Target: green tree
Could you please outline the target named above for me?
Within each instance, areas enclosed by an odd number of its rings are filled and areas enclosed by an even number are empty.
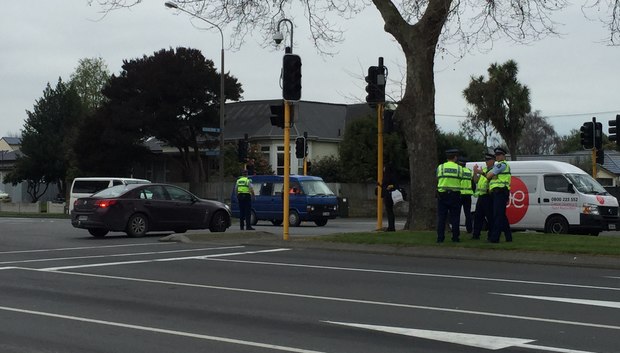
[[[194,189],[196,184],[206,181],[206,173],[200,151],[204,147],[213,147],[208,140],[203,138],[202,127],[219,127],[220,73],[216,72],[213,61],[205,59],[199,50],[179,47],[175,50],[160,50],[152,55],[124,62],[121,73],[117,76],[113,75],[103,92],[109,102],[110,108],[109,112],[116,114],[121,121],[139,120],[140,130],[144,136],[153,136],[178,150],[181,157],[180,166],[185,176],[190,182],[190,189]],[[239,100],[243,91],[239,82],[231,75],[225,73],[225,98],[232,100]]]
[[[43,93],[43,97],[37,100],[32,111],[27,111],[27,118],[22,131],[21,146],[20,150],[23,155],[16,160],[15,169],[4,179],[15,185],[23,181],[27,181],[28,185],[27,191],[34,203],[38,200],[52,183],[57,185],[61,194],[66,194],[66,175],[69,162],[71,146],[64,141],[68,131],[82,118],[84,110],[81,100],[74,88],[66,84],[59,78],[57,85],[53,89],[48,83]]]
[[[580,131],[576,129],[571,129],[569,134],[559,137],[558,144],[555,153],[562,154],[569,153],[583,149],[581,142]]]
[[[385,31],[391,34],[403,50],[406,66],[405,89],[397,111],[404,119],[403,130],[406,138],[412,193],[417,196],[411,199],[410,207],[416,211],[410,214],[405,229],[434,229],[436,222],[435,196],[436,180],[434,167],[437,163],[436,154],[427,152],[436,150],[437,146],[434,133],[435,119],[434,61],[438,48],[442,54],[448,52],[440,44],[457,42],[464,52],[504,35],[516,42],[526,42],[557,33],[554,28],[553,13],[569,5],[567,1],[528,0],[498,1],[411,0],[399,2],[384,0],[371,0],[383,18]],[[269,34],[264,38],[271,38],[275,19],[287,17],[295,10],[292,0],[280,0],[275,3],[267,1],[241,1],[232,3],[224,0],[177,0],[178,4],[224,27],[228,25],[235,27],[233,45],[241,45],[246,35],[262,31]],[[304,10],[311,36],[319,51],[324,51],[325,46],[342,40],[344,31],[340,26],[340,21],[331,17],[336,14],[348,19],[370,4],[366,1],[349,1],[336,3],[332,0],[318,1],[302,0],[300,5]],[[601,13],[609,14],[604,18],[610,29],[609,41],[613,44],[620,38],[620,0],[594,0],[591,6],[595,11],[607,6]],[[109,11],[138,4],[143,0],[101,0],[97,2]]]
[[[510,60],[502,65],[495,63],[490,66],[488,70],[489,79],[485,81],[482,76],[472,78],[469,85],[463,92],[468,104],[472,105],[477,115],[477,120],[489,121],[507,144],[512,160],[517,160],[518,150],[518,143],[526,123],[526,115],[531,112],[529,88],[518,82],[517,78],[518,68],[515,61]]]
[[[342,172],[342,164],[338,157],[334,156],[328,156],[312,161],[311,168],[311,175],[319,176],[326,182],[344,182],[341,176]]]
[[[87,112],[92,113],[102,106],[105,98],[101,91],[110,78],[110,74],[107,65],[103,59],[99,57],[97,58],[84,58],[79,60],[78,65],[71,77],[69,83],[76,91],[80,97]]]

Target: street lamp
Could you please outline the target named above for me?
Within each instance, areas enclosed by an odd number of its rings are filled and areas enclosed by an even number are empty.
[[[224,38],[222,29],[216,24],[196,14],[179,7],[176,3],[169,1],[165,2],[166,7],[179,10],[206,22],[219,30],[221,38],[221,64],[220,87],[220,103],[219,132],[219,171],[220,183],[218,199],[220,202],[224,202],[224,127],[225,105],[224,62]]]

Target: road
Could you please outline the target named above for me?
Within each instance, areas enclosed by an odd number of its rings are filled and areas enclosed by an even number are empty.
[[[546,352],[616,352],[620,327],[620,271],[600,269],[406,257],[295,248],[159,242],[159,235],[136,239],[118,236],[98,240],[57,220],[23,221],[0,218],[0,352],[334,352]]]

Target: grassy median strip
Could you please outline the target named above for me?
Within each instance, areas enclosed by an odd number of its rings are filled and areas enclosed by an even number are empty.
[[[493,249],[527,251],[535,251],[561,253],[576,254],[603,255],[620,256],[620,237],[614,236],[603,236],[563,235],[528,232],[513,232],[513,242],[507,244],[502,237],[501,243],[487,243],[485,234],[478,240],[471,239],[471,235],[462,233],[460,243],[451,242],[450,235],[446,234],[446,241],[441,244],[436,244],[436,233],[429,231],[399,231],[394,232],[351,233],[327,235],[314,238],[321,241],[356,244],[366,244],[387,245],[403,247],[414,247],[418,246],[431,247],[454,247],[484,249]]]

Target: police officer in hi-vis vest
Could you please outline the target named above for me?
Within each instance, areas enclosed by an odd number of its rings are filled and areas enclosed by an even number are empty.
[[[438,166],[436,172],[438,180],[437,189],[438,198],[437,209],[438,214],[437,221],[437,243],[442,243],[445,238],[445,234],[446,220],[449,214],[450,223],[452,230],[452,242],[459,242],[460,230],[459,232],[460,214],[460,201],[461,181],[463,172],[461,167],[456,163],[459,151],[456,149],[450,149],[446,151],[447,158],[446,162]]]
[[[473,175],[473,171],[466,167],[467,159],[464,157],[458,157],[458,164],[462,167],[461,192],[461,205],[465,218],[465,227],[467,233],[472,233],[472,226],[471,203],[471,198],[474,192],[472,183]]]
[[[510,165],[505,161],[506,150],[499,147],[494,150],[497,163],[487,174],[487,179],[489,179],[489,191],[491,192],[493,203],[493,225],[489,233],[489,242],[499,243],[500,233],[504,232],[505,238],[507,242],[512,242],[512,235],[509,222],[506,213],[506,208],[510,195],[511,174]]]
[[[248,178],[248,171],[243,169],[242,174],[237,180],[236,183],[237,197],[239,206],[240,216],[240,229],[244,231],[244,222],[247,230],[254,230],[251,225],[251,207],[252,199],[254,192],[252,185],[252,180]]]
[[[493,219],[493,206],[491,196],[489,190],[489,182],[485,175],[493,168],[495,161],[495,154],[485,153],[485,160],[486,166],[481,169],[478,165],[474,165],[474,182],[476,182],[476,190],[474,194],[477,198],[476,208],[474,214],[472,239],[480,239],[480,236],[485,219],[487,223],[488,231],[489,233],[491,231]]]

